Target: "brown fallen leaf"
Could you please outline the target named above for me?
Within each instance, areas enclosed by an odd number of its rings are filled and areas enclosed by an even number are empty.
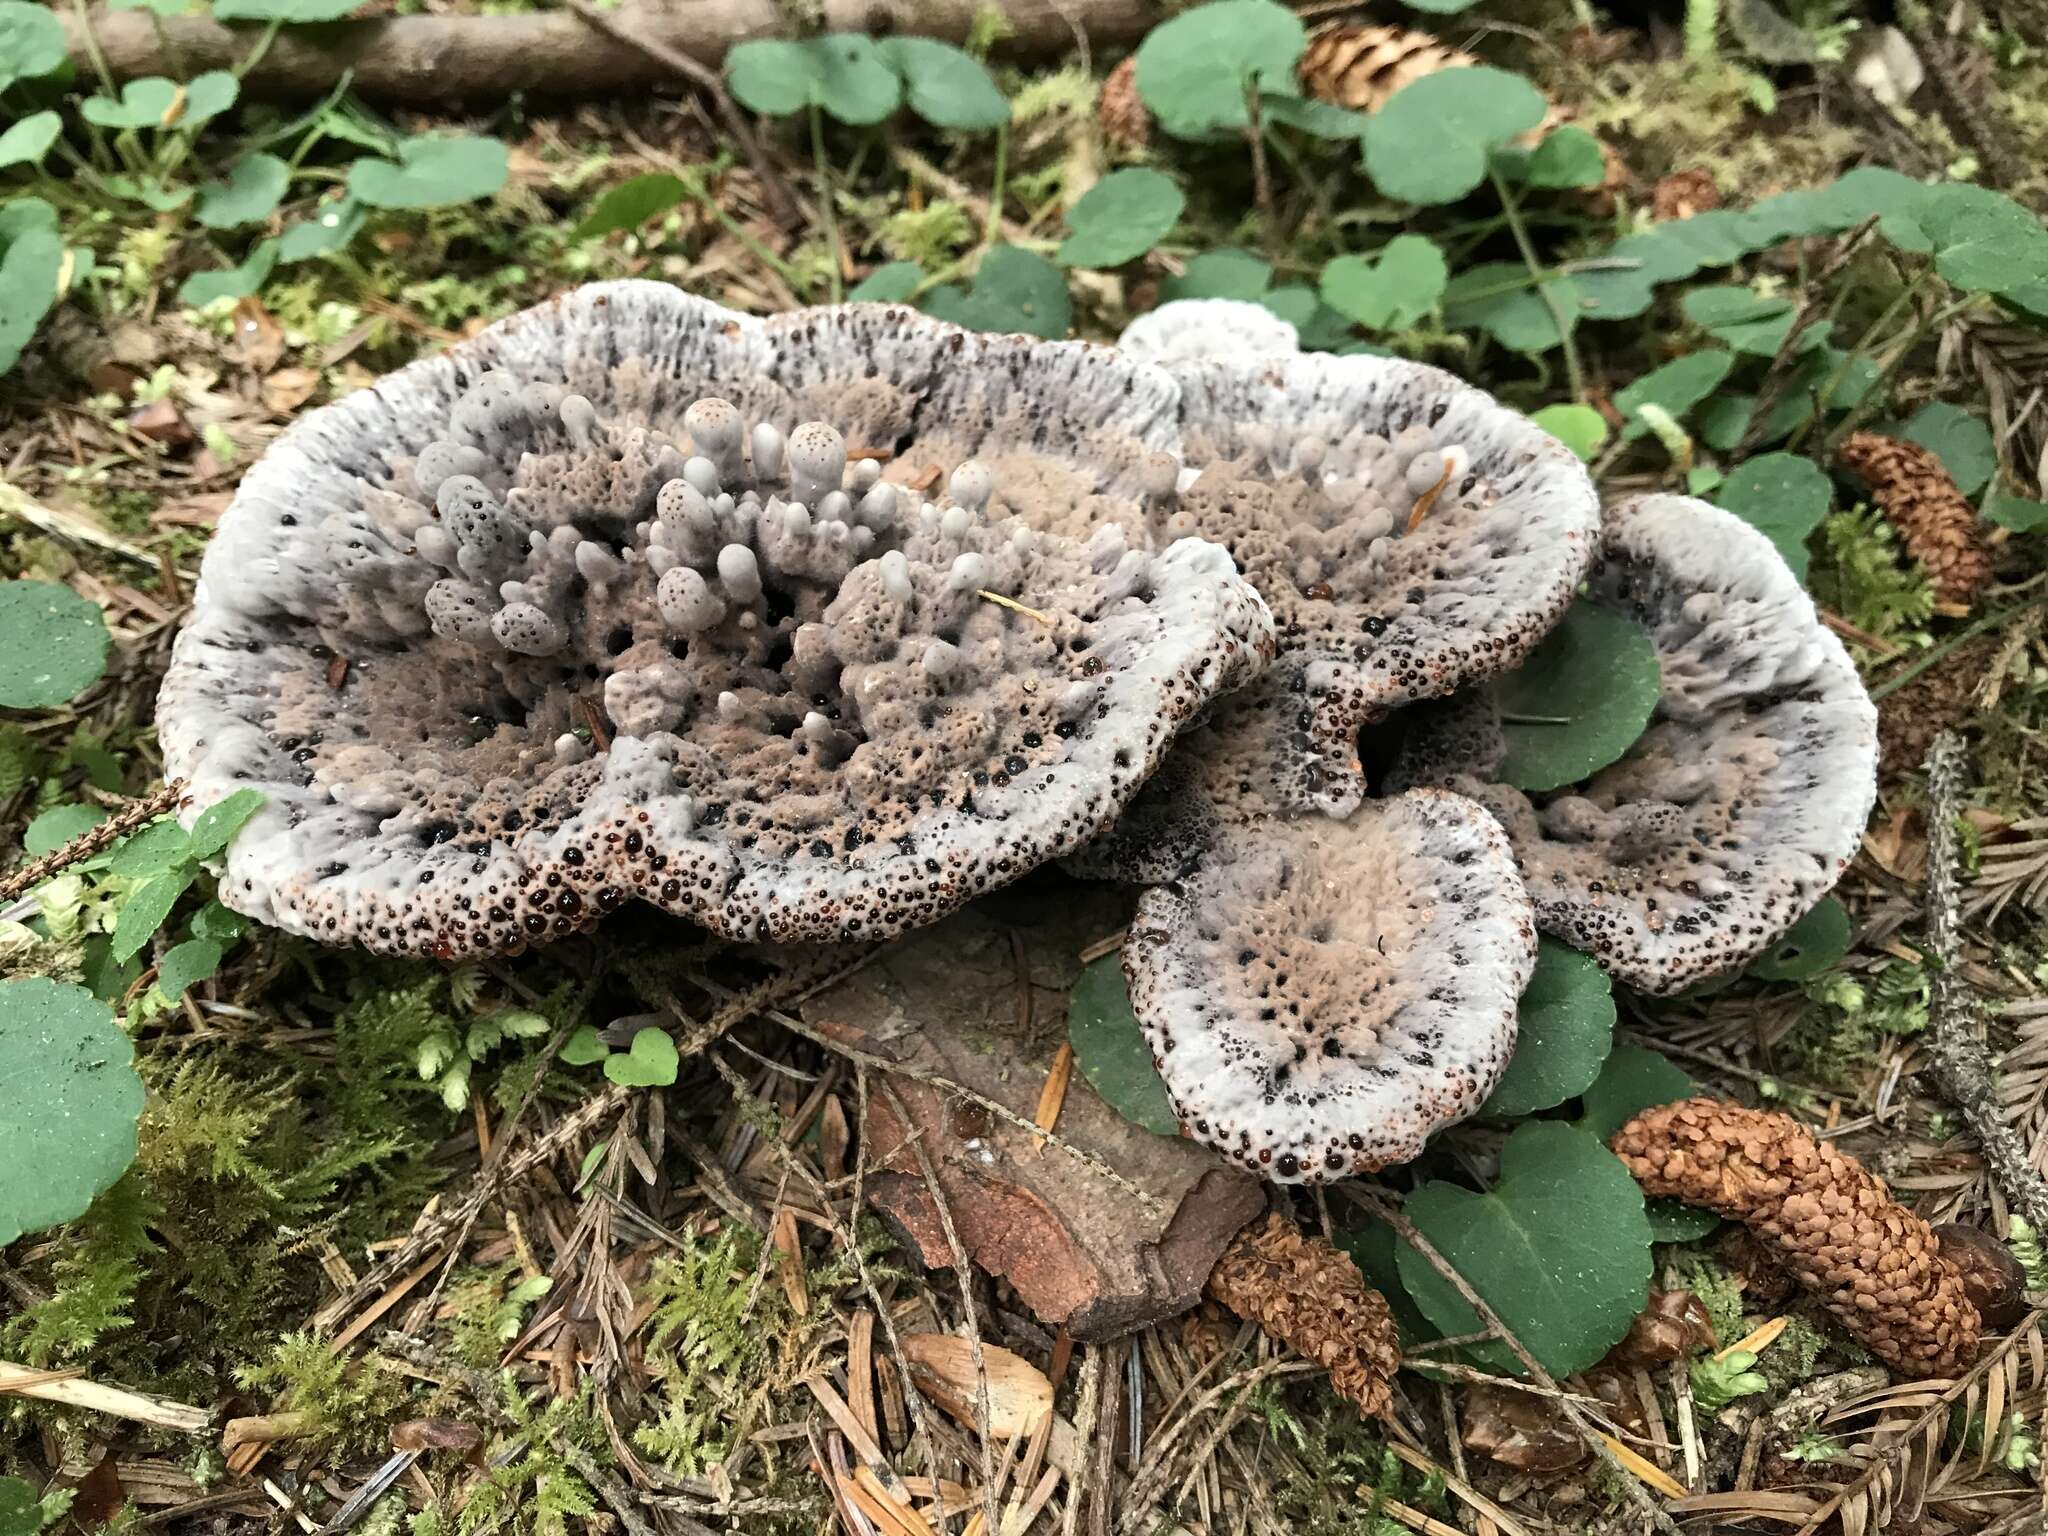
[[[196,434],[175,401],[167,396],[142,405],[130,413],[127,419],[128,428],[140,436],[166,446],[182,446],[195,440]]]
[[[452,1450],[467,1452],[477,1449],[483,1443],[484,1435],[479,1427],[457,1419],[434,1417],[405,1421],[395,1426],[390,1434],[393,1450],[404,1451]]]
[[[1692,1292],[1651,1290],[1646,1304],[1623,1339],[1608,1352],[1604,1362],[1629,1369],[1680,1360],[1717,1345],[1713,1327],[1705,1306]]]
[[[971,1341],[951,1334],[907,1334],[901,1342],[916,1384],[953,1416],[968,1426],[977,1425],[978,1378]],[[983,1343],[980,1351],[987,1374],[991,1433],[1002,1440],[1031,1432],[1054,1405],[1051,1381],[1032,1363],[1007,1349]]]
[[[286,344],[285,330],[254,295],[243,297],[236,305],[233,315],[232,350],[237,360],[259,373],[267,373],[280,363]]]
[[[260,387],[261,398],[266,408],[275,414],[284,415],[300,406],[318,390],[321,375],[317,369],[306,367],[277,368],[262,380]]]

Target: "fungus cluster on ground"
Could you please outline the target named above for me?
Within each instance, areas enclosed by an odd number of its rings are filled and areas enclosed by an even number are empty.
[[[1605,514],[1578,459],[1530,422],[1442,372],[1394,359],[1301,355],[1290,329],[1252,305],[1170,304],[1136,322],[1119,349],[971,334],[896,307],[850,306],[757,321],[649,282],[581,288],[305,418],[251,472],[216,536],[158,711],[168,773],[188,779],[190,814],[248,784],[268,802],[230,852],[220,894],[230,906],[319,939],[451,957],[519,949],[640,898],[737,939],[879,938],[924,923],[1044,862],[1146,885],[1125,957],[1135,1007],[1188,1132],[1271,1179],[1323,1179],[1412,1157],[1432,1130],[1477,1108],[1505,1068],[1540,926],[1590,950],[1635,985],[1666,990],[1768,946],[1832,883],[1859,832],[1874,773],[1874,725],[1853,671],[1767,543],[1697,502],[1651,497]],[[1585,583],[1652,631],[1665,669],[1658,720],[1625,759],[1568,792],[1529,798],[1487,779],[1498,745],[1481,685],[1525,659]],[[1360,745],[1398,714],[1392,771],[1369,775]]]

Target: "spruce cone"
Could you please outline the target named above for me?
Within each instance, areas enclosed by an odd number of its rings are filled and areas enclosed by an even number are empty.
[[[1907,552],[1926,569],[1939,601],[1968,606],[1991,577],[1990,559],[1981,541],[1977,515],[1935,455],[1919,445],[1861,431],[1849,437],[1839,450],[1839,463],[1865,482],[1876,504],[1897,531]]]
[[[1391,1383],[1402,1362],[1396,1330],[1385,1298],[1366,1285],[1353,1260],[1322,1239],[1310,1237],[1282,1214],[1271,1212],[1238,1233],[1208,1278],[1208,1293],[1218,1302],[1330,1372],[1332,1387],[1370,1416],[1382,1416],[1391,1403]]]
[[[1952,1375],[1970,1365],[1981,1325],[1954,1266],[1941,1257],[1939,1243],[1926,1222],[1892,1199],[1882,1181],[1831,1144],[1821,1142],[1790,1116],[1700,1097],[1643,1111],[1619,1130],[1609,1143],[1647,1193],[1704,1207],[1743,1224],[1776,1249],[1799,1282],[1819,1295],[1841,1324],[1895,1371],[1914,1377]]]
[[[1137,60],[1135,54],[1122,60],[1104,80],[1099,91],[1097,105],[1097,120],[1105,139],[1112,144],[1132,149],[1145,147],[1151,139],[1152,117],[1137,89],[1135,78]]]
[[[1969,721],[1977,712],[1975,693],[2002,648],[1997,635],[1985,635],[1964,643],[1927,670],[1878,701],[1878,731],[1881,771],[1887,777],[1910,773],[1923,764],[1937,734]]]
[[[1297,68],[1305,92],[1326,102],[1368,114],[1375,111],[1403,86],[1442,69],[1475,66],[1479,61],[1470,54],[1448,46],[1427,33],[1388,25],[1333,25],[1312,36]]]

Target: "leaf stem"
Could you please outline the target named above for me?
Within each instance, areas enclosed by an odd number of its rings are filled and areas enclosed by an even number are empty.
[[[1550,311],[1559,334],[1570,390],[1574,400],[1583,401],[1585,397],[1584,376],[1572,330],[1571,319],[1549,281],[1540,275],[1543,271],[1513,191],[1498,169],[1489,166],[1489,175],[1500,199],[1508,226],[1527,267],[1537,284],[1537,291]]]
[[[983,239],[984,246],[994,246],[1000,242],[1006,186],[1009,141],[1008,124],[1007,119],[996,128],[995,160],[992,189],[989,197],[988,212]]]
[[[820,213],[828,248],[829,293],[832,303],[842,302],[844,295],[840,245],[831,173],[824,140],[822,108],[814,98],[808,110],[815,174],[819,193]]]

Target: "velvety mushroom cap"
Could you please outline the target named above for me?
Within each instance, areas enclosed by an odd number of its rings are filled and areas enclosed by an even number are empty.
[[[652,282],[579,289],[305,418],[250,473],[215,537],[158,709],[167,773],[189,780],[189,812],[253,785],[269,803],[234,845],[220,893],[236,909],[326,940],[449,957],[510,950],[584,925],[632,897],[739,938],[880,937],[927,921],[1100,833],[1152,771],[1178,728],[1271,655],[1271,617],[1219,547],[1193,540],[1129,549],[1113,525],[1086,542],[1046,535],[995,514],[1035,493],[976,455],[1034,465],[1069,513],[1092,497],[1136,494],[1138,467],[1170,434],[1171,382],[1101,349],[974,336],[901,310],[851,308],[756,322]]]
[[[1360,727],[1416,700],[1440,697],[1519,662],[1561,617],[1592,556],[1598,525],[1598,496],[1577,456],[1523,417],[1445,372],[1397,359],[1288,353],[1239,340],[1244,306],[1202,301],[1162,308],[1171,348],[1141,329],[1138,344],[1179,381],[1182,472],[1172,494],[1148,502],[1154,539],[1196,535],[1225,545],[1274,611],[1283,653],[1298,656],[1299,679],[1318,806],[1335,816],[1347,813],[1365,794],[1355,741]]]
[[[1602,545],[1589,577],[1589,597],[1646,625],[1661,660],[1661,696],[1652,724],[1623,757],[1581,785],[1534,797],[1488,781],[1502,744],[1480,695],[1423,713],[1406,743],[1392,782],[1444,784],[1487,804],[1508,828],[1542,928],[1590,952],[1637,989],[1666,993],[1745,962],[1772,945],[1833,886],[1859,845],[1876,787],[1876,714],[1852,663],[1770,541],[1731,513],[1688,497],[1650,496],[1619,503],[1605,514]]]
[[[1196,873],[1144,892],[1123,954],[1132,1003],[1185,1130],[1262,1176],[1285,1182],[1320,1181],[1410,1160],[1434,1130],[1472,1113],[1496,1084],[1514,1047],[1518,1001],[1536,957],[1534,920],[1501,828],[1483,809],[1453,794],[1417,791],[1366,806],[1345,822],[1318,816],[1225,828]]]

